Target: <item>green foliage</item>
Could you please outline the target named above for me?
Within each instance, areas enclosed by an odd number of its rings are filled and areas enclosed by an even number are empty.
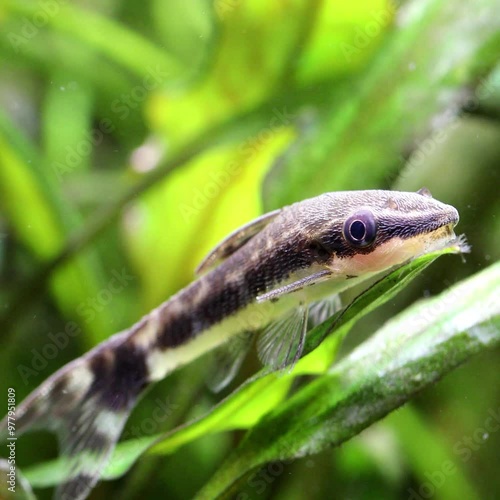
[[[178,498],[227,496],[240,490],[240,498],[321,498],[401,498],[488,498],[498,491],[499,408],[497,375],[499,330],[499,242],[498,164],[500,157],[500,5],[498,0],[478,0],[473,7],[457,0],[413,0],[400,6],[380,0],[279,2],[224,0],[117,2],[0,0],[0,292],[1,308],[0,393],[14,386],[19,401],[56,369],[120,329],[126,328],[187,283],[204,254],[230,231],[266,210],[327,191],[378,188],[413,190],[426,185],[438,199],[456,206],[461,216],[459,230],[466,233],[473,249],[465,264],[448,255],[427,268],[437,255],[425,256],[390,274],[363,294],[343,297],[352,306],[309,333],[306,354],[289,374],[267,373],[251,358],[231,391],[216,397],[203,388],[207,359],[202,359],[159,384],[140,402],[105,474],[106,479],[95,494],[127,499],[142,496]],[[36,435],[18,440],[18,464],[43,499],[59,477],[53,442]],[[54,333],[71,331],[79,332],[54,349]],[[465,361],[470,361],[435,387],[433,383]],[[375,423],[411,398],[416,402]]]

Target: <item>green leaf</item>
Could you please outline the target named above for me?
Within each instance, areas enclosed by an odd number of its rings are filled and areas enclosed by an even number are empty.
[[[51,166],[51,173],[55,173],[59,181],[63,180],[66,174],[88,169],[92,155],[92,149],[91,144],[94,139],[91,135],[92,95],[88,87],[77,84],[75,75],[69,72],[57,71],[52,76],[45,100],[44,113],[44,125],[43,130],[46,161]],[[68,108],[72,110],[71,114],[67,113]]]
[[[426,418],[409,404],[404,410],[391,413],[388,417],[389,424],[394,431],[397,440],[421,485],[430,479],[428,477],[435,477],[443,473],[448,474],[453,473],[453,480],[445,481],[439,487],[439,495],[442,500],[454,500],[458,498],[465,498],[472,500],[478,500],[482,497],[474,490],[473,483],[469,482],[463,466],[452,451],[443,435],[432,431]],[[418,439],[418,446],[414,445],[416,435]],[[438,472],[433,475],[434,470]]]
[[[150,100],[147,110],[152,127],[175,144],[183,144],[194,136],[234,116],[236,112],[246,111],[257,107],[274,93],[288,66],[295,64],[303,30],[307,32],[313,24],[316,11],[309,3],[302,0],[294,0],[285,4],[277,3],[272,7],[272,16],[268,15],[269,3],[263,0],[256,0],[252,2],[241,2],[234,6],[222,1],[215,5],[219,31],[217,42],[213,49],[212,63],[203,77],[182,93],[175,89],[169,89]],[[276,27],[279,23],[280,29],[278,38],[276,34]]]
[[[80,220],[80,214],[65,200],[55,174],[47,175],[47,163],[34,146],[0,113],[0,205],[11,224],[17,237],[32,253],[41,262],[47,261],[60,251],[69,232]],[[82,320],[81,310],[89,310],[88,301],[107,287],[97,254],[91,250],[79,254],[74,257],[51,276],[51,290],[61,311],[70,319]],[[117,328],[117,323],[108,307],[90,311],[93,317],[80,323],[84,330],[90,334],[88,338],[82,338],[83,342],[87,341],[90,347],[103,339],[107,333],[113,333]]]
[[[458,0],[419,0],[404,3],[399,9],[395,26],[369,67],[356,81],[356,87],[327,110],[316,126],[293,151],[266,180],[265,191],[269,210],[326,191],[373,188],[390,184],[393,175],[402,163],[405,152],[431,128],[431,120],[441,113],[441,121],[436,122],[436,128],[451,120],[465,100],[464,89],[477,83],[478,78],[485,74],[497,64],[500,47],[498,36],[500,21],[497,2],[493,0],[480,0],[474,7],[484,13],[484,18],[471,16],[467,4]],[[354,34],[350,43],[355,55],[365,49]],[[482,51],[488,45],[489,51]]]
[[[500,344],[500,263],[496,263],[483,271],[463,281],[436,297],[415,304],[391,320],[374,335],[325,374],[303,388],[264,418],[250,430],[240,445],[199,493],[198,498],[213,498],[228,493],[238,479],[257,467],[274,460],[288,460],[318,452],[326,447],[339,445],[403,404],[419,391],[438,380],[454,368],[480,352]]]
[[[165,78],[172,79],[179,76],[180,70],[175,60],[149,40],[111,19],[85,9],[69,4],[54,3],[48,11],[44,10],[38,2],[22,0],[7,0],[7,8],[9,12],[27,23],[41,15],[46,20],[42,25],[61,33],[68,37],[83,41],[88,47],[96,50],[140,77],[144,77],[159,67]],[[35,37],[39,30],[35,25],[30,29],[35,30]]]
[[[207,47],[212,41],[214,26],[213,13],[208,9],[206,0],[194,0],[187,2],[180,0],[171,0],[167,2],[160,0],[153,0],[150,7],[152,20],[155,28],[163,43],[170,53],[175,55],[182,65],[193,68],[197,68],[202,59],[206,56]]]
[[[324,80],[327,75],[337,76],[351,73],[364,66],[373,55],[374,50],[378,45],[395,13],[395,2],[384,0],[357,0],[356,2],[344,3],[336,2],[333,8],[330,2],[318,2],[316,24],[297,63],[296,80],[302,84],[310,85],[313,80]],[[362,46],[357,48],[352,42]]]

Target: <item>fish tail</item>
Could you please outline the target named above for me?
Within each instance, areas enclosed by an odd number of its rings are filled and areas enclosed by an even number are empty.
[[[54,432],[58,438],[61,456],[65,464],[62,482],[56,490],[56,498],[72,500],[85,498],[99,479],[119,438],[130,413],[149,381],[145,349],[132,339],[134,333],[143,326],[140,322],[130,330],[115,335],[81,357],[67,364],[44,382],[21,403],[16,411],[15,430],[16,437],[28,430],[48,429]],[[0,438],[5,439],[9,433],[9,420],[7,415],[0,423]]]

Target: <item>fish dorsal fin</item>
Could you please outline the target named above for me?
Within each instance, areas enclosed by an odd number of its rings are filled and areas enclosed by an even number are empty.
[[[263,364],[269,366],[273,369],[277,370],[289,367],[291,369],[301,356],[304,345],[307,328],[308,308],[304,303],[299,305],[277,320],[272,322],[262,331],[257,342],[258,355]]]
[[[228,341],[215,349],[210,355],[212,359],[213,367],[207,379],[207,385],[209,389],[216,393],[225,388],[233,379],[237,373],[249,350],[253,339],[253,332],[244,331],[237,334]]]
[[[196,275],[200,275],[219,264],[246,243],[266,226],[280,213],[281,208],[263,215],[239,228],[233,232],[215,247],[203,260],[198,266],[195,271]]]

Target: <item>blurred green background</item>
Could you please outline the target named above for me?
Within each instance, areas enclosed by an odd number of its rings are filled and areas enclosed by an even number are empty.
[[[498,260],[500,241],[500,15],[500,1],[418,0],[395,3],[379,0],[329,1],[197,0],[139,1],[0,0],[0,394],[15,386],[18,402],[56,369],[139,318],[192,280],[194,268],[208,250],[230,231],[267,210],[328,191],[373,188],[413,190],[426,185],[437,199],[456,206],[462,216],[457,232],[466,234],[473,250],[465,261],[449,255],[440,259],[394,301],[368,316],[351,333],[343,349],[347,351],[416,299],[436,294]],[[465,498],[499,498],[500,433],[484,430],[489,416],[500,422],[499,350],[478,356],[407,405],[339,448],[259,471],[245,483],[238,498],[354,498],[454,498],[458,484]],[[100,483],[90,498],[189,498],[204,485],[244,433],[238,430],[197,439],[171,456],[145,456],[120,480]],[[204,358],[159,383],[135,409],[125,438],[160,433],[206,412],[222,397],[205,389],[206,365]],[[19,440],[17,456],[20,467],[56,456],[56,441],[43,434]],[[53,353],[45,347],[74,321],[82,332]],[[237,382],[241,382],[260,367],[254,356],[246,362]],[[51,491],[42,488],[35,493],[46,499]],[[109,284],[118,274],[121,287]],[[159,406],[165,416],[152,418]]]

